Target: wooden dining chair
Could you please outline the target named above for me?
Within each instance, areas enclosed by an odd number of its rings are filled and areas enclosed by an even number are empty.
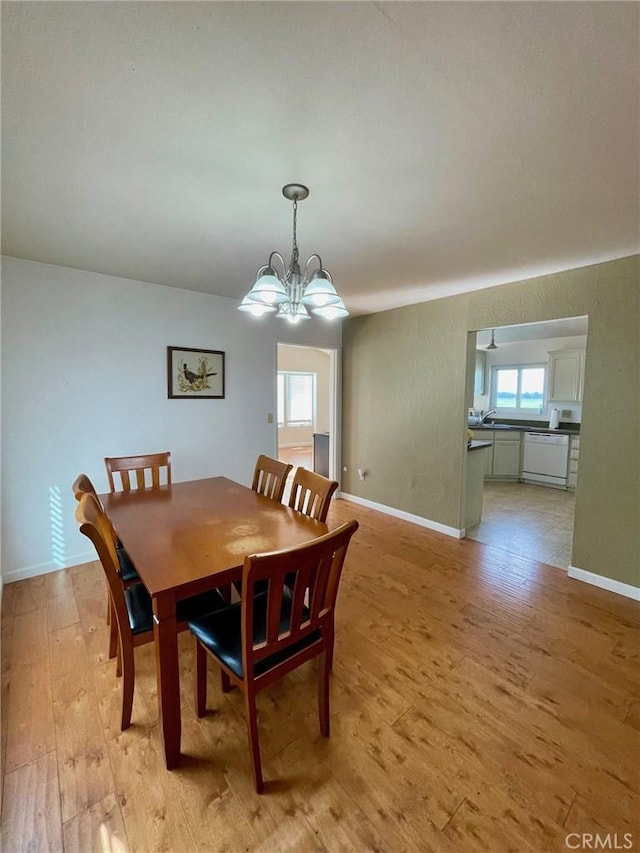
[[[118,559],[122,581],[124,582],[125,586],[130,583],[139,581],[140,579],[134,565],[112,527],[113,535],[115,539]],[[76,500],[79,501],[84,494],[91,494],[101,507],[104,513],[104,508],[94,487],[87,475],[82,473],[76,479],[73,484],[72,489]]]
[[[122,491],[129,492],[132,488],[131,474],[135,473],[135,489],[158,488],[161,484],[161,474],[164,469],[165,474],[164,479],[167,485],[171,484],[171,465],[170,452],[156,453],[136,456],[116,457],[104,457],[111,492]],[[119,474],[121,488],[117,489],[114,474]]]
[[[117,631],[117,665],[116,674],[123,677],[123,692],[121,729],[125,730],[130,725],[134,691],[135,675],[134,647],[154,641],[152,600],[143,584],[138,582],[125,587],[120,574],[112,526],[98,499],[88,492],[80,497],[76,512],[76,519],[81,533],[88,537],[94,545],[107,580],[112,609],[112,621]],[[187,620],[206,614],[211,614],[227,605],[217,589],[177,603],[176,612],[179,630],[187,630]]]
[[[264,789],[257,722],[256,693],[315,656],[319,656],[318,691],[320,730],[325,737],[329,736],[329,667],[334,641],[334,613],[339,582],[349,543],[359,524],[354,520],[323,536],[299,546],[280,551],[245,557],[243,571],[243,593],[241,601],[213,614],[189,621],[189,627],[195,638],[196,660],[195,701],[198,717],[204,716],[206,708],[207,655],[212,656],[230,683],[242,688],[245,698],[245,710],[254,782],[258,794]],[[266,592],[256,593],[256,583],[267,582]],[[294,579],[291,588],[284,584],[285,576]]]
[[[298,467],[295,473],[289,500],[289,506],[315,519],[325,523],[331,499],[339,484],[319,474],[308,470],[302,467]]]
[[[287,477],[294,466],[264,455],[260,455],[257,460],[253,478],[252,489],[260,494],[278,502],[282,501],[284,491]]]
[[[141,580],[131,559],[116,534],[109,520],[105,513],[105,517],[111,528],[112,536],[115,542],[116,552],[121,582],[127,587]],[[80,473],[72,485],[73,493],[78,503],[85,494],[91,495],[100,506],[104,514],[104,509],[93,484],[86,474]],[[112,617],[112,598],[107,587],[107,622],[110,626],[109,651],[109,658],[115,657],[117,649],[117,630],[115,621]]]

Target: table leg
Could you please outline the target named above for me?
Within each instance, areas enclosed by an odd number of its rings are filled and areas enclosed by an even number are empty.
[[[167,770],[178,766],[180,759],[181,719],[177,627],[175,612],[175,602],[159,602],[154,599],[154,631],[159,714]]]

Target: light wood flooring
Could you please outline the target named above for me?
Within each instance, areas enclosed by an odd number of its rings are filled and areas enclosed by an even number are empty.
[[[304,445],[300,446],[279,448],[278,453],[278,460],[294,466],[288,475],[282,500],[286,505],[288,502],[293,481],[297,467],[303,467],[309,470],[313,470],[313,449],[311,445]]]
[[[292,464],[295,468],[300,466],[312,470],[313,466],[313,450],[311,445],[305,445],[303,446],[278,448],[278,459],[283,462]]]
[[[323,740],[318,731],[314,662],[259,695],[260,731],[267,793],[258,797],[252,787],[241,694],[222,694],[215,671],[210,671],[209,713],[198,721],[192,701],[193,659],[189,634],[181,635],[183,762],[175,772],[164,769],[158,729],[153,645],[138,648],[133,724],[124,734],[119,729],[121,686],[113,661],[106,660],[105,590],[100,568],[93,563],[4,587],[2,637],[2,851],[172,851],[434,851],[438,853],[566,851],[565,836],[575,833],[633,833],[633,850],[640,850],[639,795],[640,689],[638,682],[638,604],[568,578],[563,571],[471,541],[459,541],[343,501],[334,501],[329,521],[358,517],[361,524],[348,557],[338,600],[335,659],[331,688],[332,737]]]
[[[467,537],[507,552],[531,558],[565,569],[571,564],[571,556],[575,507],[575,493],[541,486],[512,482],[485,482],[483,493],[482,521],[466,531]]]

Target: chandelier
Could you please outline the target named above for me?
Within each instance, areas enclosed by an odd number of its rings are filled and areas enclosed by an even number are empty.
[[[291,258],[287,267],[283,258],[277,251],[271,252],[267,264],[258,269],[255,283],[237,309],[258,317],[275,311],[277,317],[285,318],[292,324],[311,317],[310,312],[328,320],[346,317],[349,313],[333,284],[331,274],[323,267],[321,257],[316,254],[310,255],[302,273],[300,268],[297,240],[297,203],[309,197],[309,188],[300,184],[287,184],[282,191],[285,198],[293,203],[293,242]],[[272,264],[276,257],[282,266],[282,274],[278,273]]]

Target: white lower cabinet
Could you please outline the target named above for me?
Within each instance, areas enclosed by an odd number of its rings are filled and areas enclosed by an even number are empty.
[[[567,488],[570,490],[575,490],[577,486],[577,481],[579,461],[580,436],[572,436],[571,438],[569,456],[569,463],[567,483]]]
[[[520,452],[521,446],[519,433],[516,440],[505,440],[501,437],[495,439],[494,444],[493,466],[492,477],[520,479]]]
[[[491,446],[483,451],[484,457],[484,474],[485,480],[520,480],[522,476],[522,441],[524,433],[519,431],[479,430],[472,430],[474,440],[491,442]],[[567,486],[568,490],[576,490],[579,460],[580,435],[573,435],[570,440]]]
[[[474,439],[492,442],[492,446],[484,451],[485,459],[485,479],[518,480],[521,475],[521,434],[518,430],[513,432],[501,431],[477,430],[472,432]]]
[[[486,480],[492,476],[493,466],[494,442],[494,432],[486,430],[472,430],[474,440],[489,442],[491,442],[491,446],[483,450],[484,468],[484,476]]]

